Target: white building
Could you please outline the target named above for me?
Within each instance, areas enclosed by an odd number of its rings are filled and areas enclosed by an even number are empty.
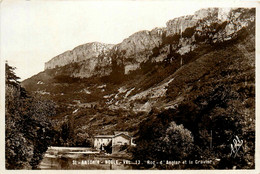
[[[97,150],[98,149],[104,150],[103,147],[108,145],[112,140],[114,135],[98,135],[94,137],[94,146]]]
[[[116,146],[127,145],[136,145],[133,143],[133,139],[132,137],[128,135],[128,132],[116,131],[115,130],[114,135],[98,135],[94,137],[94,146],[96,149],[100,149],[103,150],[103,147],[106,146],[111,142],[112,142],[112,147]]]

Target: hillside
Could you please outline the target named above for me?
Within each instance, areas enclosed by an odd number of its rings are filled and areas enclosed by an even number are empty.
[[[56,115],[50,119],[56,124],[57,136],[61,136],[67,130],[67,136],[60,142],[55,142],[59,144],[66,143],[72,145],[81,139],[91,137],[97,134],[110,134],[117,130],[129,131],[132,136],[142,137],[141,127],[151,120],[157,121],[160,115],[166,115],[167,121],[163,129],[168,128],[168,121],[174,121],[178,124],[182,124],[193,133],[194,141],[200,144],[202,130],[209,132],[208,126],[214,129],[217,143],[215,147],[223,145],[221,136],[231,131],[242,136],[248,142],[247,146],[252,149],[254,140],[255,122],[255,9],[238,8],[234,9],[209,8],[200,10],[193,15],[185,16],[168,21],[166,28],[156,28],[151,31],[142,31],[135,33],[121,43],[111,46],[100,53],[82,54],[83,58],[76,59],[66,53],[54,58],[50,62],[60,59],[60,64],[47,65],[45,70],[22,82],[26,90],[56,102]],[[233,130],[238,127],[233,127],[227,122],[223,121],[224,117],[238,119],[236,124],[243,125],[241,129]],[[251,155],[247,167],[253,167]],[[250,155],[255,154],[250,150]]]

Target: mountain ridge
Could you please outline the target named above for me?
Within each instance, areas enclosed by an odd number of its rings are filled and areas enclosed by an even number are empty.
[[[202,43],[207,42],[208,39],[215,43],[229,40],[235,37],[236,32],[249,25],[250,22],[254,21],[254,18],[240,18],[240,15],[245,14],[248,9],[216,8],[209,8],[196,11],[194,15],[188,15],[172,19],[166,23],[166,27],[160,28],[155,28],[150,31],[147,30],[139,31],[131,35],[120,43],[115,45],[95,42],[84,44],[74,48],[73,50],[65,52],[53,58],[49,61],[45,63],[45,69],[50,69],[67,65],[71,63],[76,63],[85,64],[79,62],[86,61],[87,65],[78,72],[73,73],[73,76],[82,78],[89,77],[99,74],[101,77],[111,73],[112,63],[114,61],[119,65],[123,66],[123,70],[124,74],[128,74],[132,71],[138,70],[143,62],[151,61],[162,62],[170,53],[174,59],[174,54],[181,55],[187,54],[196,48]],[[98,73],[94,72],[97,69],[102,69],[102,72]],[[106,72],[103,67],[105,67],[110,70]]]
[[[94,58],[100,56],[101,54],[105,54],[104,55],[108,52],[108,50],[112,48],[113,44],[106,44],[98,42],[91,42],[89,43],[83,44],[78,46],[71,50],[65,52],[61,54],[56,56],[47,62],[45,64],[45,70],[66,65],[70,63],[77,62],[85,60]]]

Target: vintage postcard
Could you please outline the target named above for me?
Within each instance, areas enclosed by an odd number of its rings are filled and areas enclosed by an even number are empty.
[[[110,172],[117,170],[121,172],[158,170],[168,172],[217,172],[229,172],[242,171],[256,174],[259,154],[257,152],[257,92],[257,56],[258,3],[254,1],[210,2],[204,1],[1,1],[1,79],[2,151],[1,170],[5,173],[35,171],[42,173],[49,171],[56,172]]]

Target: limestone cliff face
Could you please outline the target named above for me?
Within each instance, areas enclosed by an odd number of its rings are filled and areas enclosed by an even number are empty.
[[[115,59],[118,61],[123,61],[123,63],[125,67],[125,74],[127,74],[131,71],[135,70],[140,67],[140,63],[145,62],[148,60],[149,56],[153,54],[152,50],[156,47],[159,47],[162,43],[162,35],[164,31],[164,28],[156,28],[151,31],[146,30],[137,32],[130,36],[122,42],[114,47],[113,49],[116,53]]]
[[[112,68],[111,65],[112,61],[110,57],[102,56],[100,57],[94,57],[87,59],[83,61],[77,62],[77,68],[73,69],[71,72],[71,76],[74,77],[86,78],[94,76],[100,76],[100,77],[108,75],[112,72]]]
[[[173,45],[174,51],[182,55],[187,53],[193,50],[198,47],[202,43],[212,42],[214,43],[218,42],[222,42],[233,39],[237,36],[238,31],[244,27],[248,27],[251,23],[255,21],[255,15],[249,16],[253,9],[237,8],[238,9],[226,8],[210,8],[204,9],[198,11],[193,15],[184,16],[179,18],[176,18],[167,22],[166,33],[166,37],[180,36],[177,44]]]
[[[156,28],[151,31],[142,31],[135,33],[118,45],[114,46],[114,50],[118,53],[116,57],[117,61],[123,62],[125,71],[126,74],[139,68],[142,62],[153,61],[157,62],[162,61],[172,52],[183,55],[192,51],[204,43],[212,42],[213,43],[226,41],[234,38],[239,30],[251,24],[255,19],[254,15],[250,16],[250,9],[238,8],[239,9],[225,8],[209,8],[197,11],[194,15],[190,15],[184,16],[168,21],[165,28]]]
[[[174,59],[174,54],[183,55],[188,53],[199,47],[202,44],[213,43],[220,43],[235,38],[237,34],[243,27],[247,27],[255,21],[254,9],[238,8],[234,9],[230,8],[209,8],[199,10],[193,15],[189,15],[176,18],[172,20],[168,21],[165,28],[156,28],[150,31],[145,30],[137,32],[125,39],[120,43],[116,45],[109,45],[95,42],[79,46],[72,50],[57,56],[45,64],[45,69],[49,69],[69,64],[75,62],[79,62],[81,66],[79,70],[75,72],[72,72],[72,75],[78,77],[90,77],[94,75],[104,76],[105,75],[109,75],[112,71],[112,62],[115,61],[119,65],[123,67],[125,75],[140,68],[140,64],[148,61],[159,62],[171,57]]]
[[[79,46],[70,51],[67,51],[53,58],[49,61],[45,63],[45,69],[51,69],[57,67],[63,66],[74,62],[78,62],[86,60],[89,60],[86,62],[89,62],[90,66],[90,70],[93,66],[94,65],[90,62],[94,62],[103,61],[101,60],[94,60],[101,56],[101,55],[104,56],[108,53],[113,46],[112,44],[107,44],[95,42],[92,43],[89,43],[82,45]]]
[[[209,26],[214,22],[219,23],[230,20],[230,18],[231,8],[206,8],[208,9],[203,9],[196,11],[194,15],[190,15],[184,16],[170,20],[166,23],[167,27],[166,32],[167,30],[166,35],[168,36],[176,34],[180,34],[186,30],[188,28],[196,26],[200,25],[201,24]]]

